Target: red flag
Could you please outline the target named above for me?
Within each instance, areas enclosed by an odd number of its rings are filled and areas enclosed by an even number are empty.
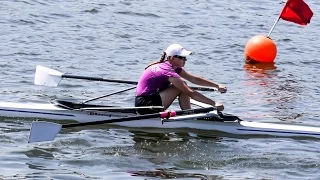
[[[285,5],[280,15],[280,19],[281,18],[284,20],[296,23],[302,25],[306,25],[311,22],[310,21],[313,15],[313,13],[307,4],[302,0],[288,0]]]

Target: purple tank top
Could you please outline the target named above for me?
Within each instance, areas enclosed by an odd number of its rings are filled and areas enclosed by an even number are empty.
[[[171,77],[180,78],[179,74],[182,70],[182,68],[173,69],[172,65],[167,61],[164,61],[166,62],[156,64],[149,67],[144,71],[139,80],[137,86],[136,96],[148,96],[153,94],[159,91],[159,92],[169,87],[170,83],[168,80],[170,76]]]

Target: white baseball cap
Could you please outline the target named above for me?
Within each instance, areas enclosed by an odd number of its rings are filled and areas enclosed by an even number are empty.
[[[171,44],[166,50],[166,52],[165,50],[167,56],[173,56],[177,55],[180,56],[185,57],[193,53],[190,51],[188,51],[181,46],[182,45],[176,44]]]

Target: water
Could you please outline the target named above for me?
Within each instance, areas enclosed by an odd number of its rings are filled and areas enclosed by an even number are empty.
[[[66,79],[56,88],[40,87],[32,84],[36,65],[41,65],[72,74],[120,79],[136,81],[147,63],[160,58],[162,52],[170,43],[180,43],[187,49],[196,52],[187,60],[186,69],[190,72],[224,84],[228,87],[228,93],[221,95],[215,92],[203,92],[207,96],[224,103],[226,112],[237,115],[246,120],[276,122],[284,122],[320,126],[318,101],[320,100],[318,78],[320,64],[318,58],[319,41],[317,36],[319,31],[318,12],[320,5],[316,0],[307,2],[315,14],[309,25],[303,27],[296,24],[280,20],[271,35],[278,48],[276,63],[272,65],[249,65],[244,63],[244,46],[251,37],[261,34],[267,35],[284,4],[279,1],[232,0],[227,2],[223,1],[149,1],[127,0],[109,2],[100,0],[82,1],[34,0],[30,1],[10,0],[1,0],[0,5],[1,24],[0,37],[1,101],[47,101],[57,98],[70,98],[87,99],[130,87],[129,85]],[[147,132],[140,129],[130,129],[105,125],[65,130],[52,142],[28,144],[27,139],[31,120],[2,118],[0,122],[1,131],[0,142],[1,147],[0,178],[7,179],[191,179],[319,179],[319,141],[314,139],[300,139],[263,137],[228,137],[222,136],[213,137],[207,133]],[[105,98],[106,103],[127,106],[133,106],[134,90]]]

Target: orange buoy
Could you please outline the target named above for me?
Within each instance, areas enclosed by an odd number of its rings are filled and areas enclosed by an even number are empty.
[[[269,38],[265,36],[261,35],[259,35],[252,37],[247,43],[245,49],[245,56],[246,62],[258,62],[267,63],[274,62],[277,52],[277,48],[274,42]]]

